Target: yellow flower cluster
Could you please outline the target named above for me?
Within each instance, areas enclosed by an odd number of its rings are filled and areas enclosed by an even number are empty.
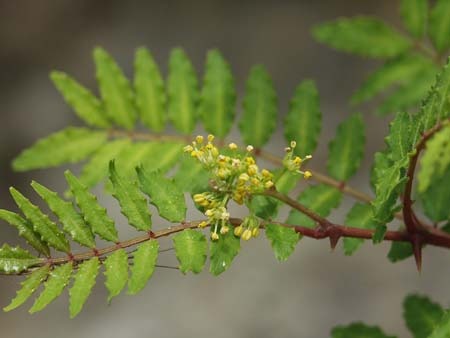
[[[248,240],[252,237],[257,237],[259,234],[259,219],[254,216],[247,216],[239,226],[235,227],[234,232],[235,236],[241,237],[243,239],[247,241]]]
[[[284,167],[288,169],[289,171],[297,173],[302,174],[305,179],[309,179],[312,175],[311,171],[305,170],[307,171],[301,171],[300,169],[302,164],[313,157],[310,155],[305,156],[302,160],[302,158],[298,156],[294,156],[294,150],[296,146],[296,142],[291,140],[290,147],[285,148],[286,154],[283,160],[283,163]]]

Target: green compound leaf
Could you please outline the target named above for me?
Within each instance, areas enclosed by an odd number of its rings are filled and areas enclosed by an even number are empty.
[[[71,262],[60,266],[56,267],[51,271],[47,280],[44,284],[44,289],[36,300],[33,305],[29,311],[31,315],[42,310],[50,304],[55,299],[60,296],[64,289],[68,285],[73,270],[73,266]]]
[[[200,163],[193,158],[189,156],[184,156],[181,162],[180,166],[178,170],[174,176],[174,181],[181,190],[192,194],[206,191],[208,188],[209,178],[209,174],[203,167]]]
[[[236,97],[234,81],[230,67],[218,50],[210,50],[207,55],[203,85],[200,97],[199,112],[206,130],[221,139],[227,135],[233,123],[235,112],[235,105]]]
[[[53,167],[66,163],[73,163],[81,161],[90,155],[100,147],[106,141],[107,137],[106,133],[102,131],[94,131],[84,128],[69,127],[52,134],[45,138],[39,140],[31,147],[22,151],[20,155],[14,159],[12,165],[14,170],[19,171],[25,171],[33,169],[37,169]]]
[[[218,241],[210,241],[210,273],[216,276],[227,270],[230,266],[235,256],[239,253],[240,247],[240,238],[235,236],[231,231],[224,235],[220,235]]]
[[[31,296],[37,289],[46,278],[50,271],[50,267],[47,265],[36,270],[29,275],[21,284],[21,289],[17,291],[16,296],[7,307],[3,308],[4,312],[8,312],[15,309],[27,301]]]
[[[359,16],[352,18],[344,18],[338,19],[332,22],[321,24],[315,27],[313,31],[313,35],[316,40],[336,49],[347,52],[367,57],[378,58],[390,58],[400,54],[410,47],[410,42],[393,28],[376,18],[365,16]]]
[[[141,190],[150,197],[150,202],[157,207],[160,216],[171,222],[180,222],[185,220],[187,207],[186,206],[184,195],[182,191],[175,183],[172,179],[168,179],[159,171],[147,171],[142,167],[138,167],[137,172]]]
[[[428,5],[427,0],[402,0],[401,3],[400,11],[404,24],[408,30],[414,37],[418,38],[422,37],[425,33],[426,26],[428,17]]]
[[[207,256],[207,244],[205,235],[198,231],[190,229],[186,229],[173,237],[173,241],[177,258],[180,264],[180,271],[185,274],[189,271],[196,273],[200,273],[202,270],[205,264]]]
[[[107,128],[111,125],[103,109],[101,101],[90,92],[90,91],[80,84],[74,79],[65,73],[57,71],[53,71],[49,76],[58,90],[63,96],[65,101],[72,107],[80,119],[81,119],[89,125],[94,127]]]
[[[438,76],[435,83],[429,93],[421,109],[420,115],[422,116],[423,130],[427,130],[434,126],[437,122],[449,117],[450,117],[450,58],[449,58],[441,73]]]
[[[365,324],[357,322],[359,323],[353,323],[349,325],[345,326],[340,326],[333,328],[331,334],[332,338],[397,338],[394,336],[389,336],[384,333],[379,327],[375,326],[369,326]]]
[[[446,338],[450,336],[450,311],[446,311],[442,318],[435,329],[433,330],[432,334],[427,337],[429,338]]]
[[[294,229],[274,224],[267,224],[265,228],[265,232],[267,237],[271,242],[272,249],[273,249],[276,258],[279,262],[286,261],[293,252],[299,240],[299,235]]]
[[[284,124],[285,132],[285,138],[288,143],[293,140],[297,142],[295,150],[296,153],[301,156],[309,155],[313,153],[317,145],[317,141],[321,128],[321,122],[322,114],[320,110],[319,97],[318,91],[314,82],[310,80],[304,80],[296,89],[294,95],[290,103],[290,107]]]
[[[438,179],[433,181],[429,188],[424,192],[419,194],[419,198],[422,202],[425,214],[434,222],[438,222],[446,220],[450,220],[450,210],[448,202],[450,201],[450,187],[448,183],[450,180],[450,168],[448,168],[442,177]]]
[[[73,240],[84,246],[91,248],[95,248],[95,243],[93,234],[81,215],[75,210],[73,204],[60,198],[57,193],[52,191],[35,181],[32,181],[31,185],[34,189],[48,205],[52,211],[59,219],[65,231],[71,236]]]
[[[246,83],[246,92],[243,101],[243,114],[239,126],[245,144],[253,145],[254,147],[259,148],[266,144],[269,140],[276,127],[277,117],[277,97],[272,80],[263,65],[257,65],[252,67],[249,77]]]
[[[56,249],[60,251],[68,253],[70,250],[70,245],[63,232],[59,230],[56,224],[50,220],[48,216],[43,213],[38,207],[33,204],[24,196],[18,191],[15,188],[11,187],[10,192],[17,205],[27,219],[33,226],[34,231],[41,235],[41,240]]]
[[[336,188],[323,184],[317,184],[319,185],[309,186],[301,192],[297,199],[301,204],[307,207],[319,215],[325,217],[329,215],[332,209],[338,207],[342,198],[342,193]],[[315,222],[305,215],[295,210],[291,210],[286,223],[294,224],[311,228],[315,227]]]
[[[166,95],[163,80],[157,65],[149,51],[145,48],[141,47],[136,50],[134,68],[135,70],[134,85],[136,96],[136,104],[140,114],[141,119],[144,125],[155,132],[160,132],[164,129],[166,120]]]
[[[427,338],[438,325],[444,314],[444,310],[437,304],[432,302],[429,298],[418,295],[410,295],[405,298],[403,305],[404,311],[403,315],[407,326],[414,338]]]
[[[443,52],[450,47],[450,17],[448,14],[450,11],[450,2],[447,0],[437,0],[435,4],[430,13],[429,24],[429,33],[432,41],[434,45],[439,52]]]
[[[390,250],[387,256],[389,260],[393,263],[400,261],[401,261],[410,257],[413,255],[413,251],[411,243],[407,242],[392,242]]]
[[[19,247],[11,247],[7,244],[4,244],[0,249],[0,272],[3,272],[7,274],[12,273],[19,273],[26,270],[40,262],[40,259],[32,255],[27,251]]]
[[[168,104],[168,110],[169,118],[177,130],[183,134],[190,135],[194,130],[197,118],[197,106],[200,94],[199,92],[197,75],[191,62],[185,53],[182,48],[176,48],[171,51],[169,62],[169,74],[167,82],[167,89],[169,101]]]
[[[105,273],[106,279],[105,284],[109,292],[108,301],[109,303],[115,297],[119,295],[122,290],[126,285],[128,280],[128,255],[126,251],[122,249],[119,249],[109,256],[107,258],[104,263],[105,269]]]
[[[134,102],[134,94],[130,83],[114,60],[104,49],[97,47],[94,51],[93,55],[96,67],[96,74],[98,83],[106,112],[111,121],[119,126],[129,130],[133,129],[137,116],[136,108]]]
[[[408,85],[413,79],[417,79],[420,74],[424,72],[424,70],[431,70],[436,74],[436,68],[430,60],[418,54],[413,54],[411,55],[401,55],[394,59],[388,61],[372,73],[371,73],[360,87],[353,95],[351,99],[351,104],[358,104],[368,100],[385,90],[394,85]],[[415,99],[421,99],[423,95],[417,98]],[[429,86],[426,90],[428,91]]]
[[[139,245],[134,253],[133,265],[131,267],[131,274],[130,278],[128,282],[128,294],[134,295],[141,291],[146,285],[148,281],[154,273],[156,263],[158,255],[159,246],[159,242],[155,240],[151,240]]]
[[[19,232],[19,235],[25,239],[29,244],[39,252],[45,255],[45,256],[49,256],[50,252],[48,246],[43,242],[38,234],[34,230],[32,224],[17,214],[4,209],[0,209],[0,219],[1,219],[13,226],[16,227]]]
[[[115,243],[118,242],[118,234],[113,221],[107,214],[106,209],[99,204],[96,196],[89,192],[88,188],[79,181],[70,171],[66,171],[65,176],[71,191],[86,223],[90,226],[93,232],[105,240],[110,241]]]
[[[342,181],[347,181],[352,176],[353,176],[359,167],[364,154],[365,136],[365,126],[361,114],[354,114],[339,125],[337,130],[336,137],[329,143],[329,157],[327,163],[327,168],[330,175],[337,180]]]
[[[450,125],[448,125],[435,134],[426,144],[426,150],[420,161],[420,170],[417,177],[419,182],[418,185],[418,190],[422,192],[426,191],[433,181],[438,180],[442,177],[450,166]]]
[[[130,139],[119,139],[107,143],[101,146],[91,157],[89,161],[83,168],[79,179],[84,184],[89,187],[93,187],[94,186],[108,176],[108,170],[109,162],[117,158],[122,151],[130,147],[131,143]]]
[[[355,203],[351,209],[348,213],[346,217],[345,224],[348,226],[365,229],[376,229],[377,223],[373,219],[373,212],[372,208],[369,204]],[[343,238],[344,251],[345,255],[353,255],[359,247],[364,241],[363,239],[351,238]]]
[[[90,294],[93,287],[94,287],[99,270],[100,264],[98,257],[94,257],[89,260],[85,261],[78,266],[78,270],[74,277],[74,281],[73,285],[69,291],[70,301],[69,310],[70,308],[70,317],[73,318],[81,311],[83,306]]]
[[[110,178],[113,188],[113,195],[118,201],[121,207],[122,214],[127,217],[130,225],[134,226],[137,230],[147,231],[151,229],[151,214],[148,208],[146,200],[139,189],[137,182],[128,180],[121,176],[119,176],[115,168],[114,161],[110,161]]]
[[[424,70],[418,74],[407,83],[400,86],[381,103],[377,109],[377,113],[381,115],[407,110],[418,107],[422,101],[422,98],[425,97],[434,81],[437,70],[431,68]]]

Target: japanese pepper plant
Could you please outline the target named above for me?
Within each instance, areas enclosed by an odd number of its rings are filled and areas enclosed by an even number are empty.
[[[277,94],[267,70],[261,65],[252,66],[247,80],[239,124],[241,140],[232,140],[227,137],[235,120],[236,91],[230,66],[217,49],[207,52],[202,83],[184,50],[176,48],[170,53],[167,80],[163,77],[150,52],[143,47],[136,50],[133,81],[129,81],[113,58],[103,48],[95,48],[93,53],[100,96],[96,95],[65,73],[54,70],[50,77],[63,97],[86,126],[66,128],[39,140],[13,160],[13,168],[18,171],[47,168],[72,163],[83,163],[80,173],[65,172],[68,189],[61,195],[34,181],[30,185],[52,212],[51,218],[31,200],[12,186],[9,191],[19,211],[0,210],[0,220],[15,227],[33,250],[3,244],[0,250],[0,274],[25,276],[16,297],[3,310],[10,311],[25,303],[42,285],[42,289],[30,309],[30,313],[41,311],[68,288],[70,317],[75,317],[80,312],[94,285],[100,270],[104,270],[110,301],[126,287],[129,294],[136,294],[144,288],[158,265],[160,238],[170,236],[181,273],[201,273],[209,257],[209,272],[218,276],[229,268],[243,244],[263,232],[279,261],[287,260],[303,237],[328,240],[333,249],[341,242],[346,255],[353,255],[366,239],[376,244],[386,240],[392,243],[387,258],[394,263],[412,257],[420,271],[423,251],[428,246],[450,249],[450,68],[448,58],[450,43],[450,1],[401,0],[400,10],[406,31],[402,32],[375,18],[363,16],[340,19],[314,27],[313,35],[319,41],[343,51],[384,60],[380,68],[371,74],[350,100],[353,106],[381,94],[385,97],[376,111],[393,114],[384,148],[375,154],[370,179],[373,195],[362,193],[348,183],[358,169],[364,155],[365,125],[362,113],[352,113],[337,126],[336,137],[330,142],[326,173],[313,170],[307,163],[320,140],[322,116],[317,88],[313,80],[303,80],[295,90],[283,125],[286,147],[274,155],[264,148],[277,126]],[[450,337],[450,313],[424,296],[410,294],[403,303],[406,324],[415,338],[428,337]],[[128,239],[119,238],[115,223],[90,189],[103,182],[106,193],[114,196],[128,222],[139,234]],[[389,337],[380,328],[360,323],[332,328],[331,337]],[[330,215],[339,206],[344,193],[356,199],[343,224],[335,223]],[[185,216],[189,197],[203,216],[192,221]],[[238,219],[229,207],[233,204],[245,206],[246,215]],[[283,205],[290,208],[288,219],[279,219],[278,210]],[[152,209],[166,222],[152,225]],[[191,135],[200,123],[204,132],[195,137]],[[300,181],[303,188],[298,196],[291,196]],[[83,249],[72,251],[70,241],[76,241]],[[169,122],[177,132],[164,133]],[[96,239],[106,240],[110,245],[98,246]]]

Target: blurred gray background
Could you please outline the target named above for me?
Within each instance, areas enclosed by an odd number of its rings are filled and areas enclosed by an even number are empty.
[[[32,196],[29,182],[33,178],[59,191],[64,191],[63,168],[25,173],[13,173],[9,163],[18,152],[38,138],[71,124],[80,124],[50,83],[47,75],[51,69],[64,70],[92,89],[96,88],[91,52],[95,45],[102,45],[116,58],[127,74],[131,75],[134,49],[142,44],[150,48],[165,74],[170,48],[183,46],[200,74],[206,50],[218,47],[229,61],[236,77],[240,105],[245,79],[252,64],[263,63],[272,75],[279,95],[281,123],[295,86],[304,78],[315,78],[320,90],[324,124],[319,147],[311,167],[324,171],[328,141],[334,136],[336,124],[353,111],[347,105],[349,96],[376,63],[336,52],[313,41],[310,32],[311,26],[325,20],[358,14],[376,15],[399,27],[398,1],[319,0],[313,1],[72,1],[3,1],[0,6],[0,208],[15,209],[7,189],[12,184]],[[28,304],[11,313],[0,313],[0,336],[12,338],[135,337],[328,337],[332,326],[359,320],[382,325],[388,333],[409,337],[402,321],[401,301],[408,292],[425,293],[447,306],[450,271],[442,267],[448,262],[448,252],[430,248],[425,251],[423,274],[418,274],[412,260],[393,265],[385,257],[389,246],[384,244],[375,247],[368,243],[352,257],[344,257],[339,246],[332,254],[326,241],[302,240],[288,262],[281,264],[276,261],[266,240],[262,237],[245,244],[230,270],[216,279],[208,274],[181,276],[177,270],[158,269],[148,286],[138,297],[119,295],[108,307],[102,276],[80,315],[75,320],[69,320],[67,293],[41,313],[32,316],[27,313]],[[350,183],[369,194],[368,173],[373,152],[381,148],[389,119],[375,117],[367,106],[362,108],[367,126],[367,154],[360,172]],[[0,307],[7,305],[22,278],[0,277]],[[0,242],[21,243],[14,229],[0,223]],[[268,147],[275,152],[285,147],[280,128]],[[341,222],[353,201],[346,197],[342,210],[333,214],[333,219]],[[121,224],[123,220],[112,199],[101,198]],[[161,255],[160,262],[176,266],[172,251]],[[133,232],[124,226],[119,230],[124,238],[133,236]],[[170,242],[163,242],[162,247],[170,247]]]

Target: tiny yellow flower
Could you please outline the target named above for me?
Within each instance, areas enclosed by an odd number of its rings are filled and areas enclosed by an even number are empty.
[[[199,154],[199,152],[195,150],[194,149],[191,153],[191,156],[195,158],[198,158]]]
[[[224,226],[221,227],[220,232],[223,236],[224,235],[228,233],[229,231],[229,227],[224,225]]]
[[[293,148],[297,147],[296,146],[296,141],[291,141],[290,143],[290,147]]]
[[[203,136],[202,135],[198,135],[197,137],[196,135],[196,142],[200,144],[202,144],[204,140]]]
[[[274,185],[273,181],[267,181],[265,184],[265,188],[268,189],[274,186]]]
[[[248,174],[244,173],[242,173],[241,175],[240,173],[239,180],[245,182],[249,180],[249,178]]]
[[[238,148],[236,144],[235,143],[231,143],[228,145],[229,149],[234,150],[236,150]]]
[[[207,136],[208,142],[213,142],[214,138],[214,135],[210,134]]]
[[[242,235],[243,231],[243,227],[242,226],[239,226],[235,227],[234,231],[234,235],[238,237],[240,237]]]
[[[252,231],[252,236],[254,237],[258,237],[259,235],[259,228],[254,228]]]
[[[219,239],[219,235],[215,232],[211,233],[211,238],[214,242],[215,241]]]
[[[263,169],[261,172],[261,173],[263,177],[268,178],[272,176],[272,175],[267,169]]]
[[[198,226],[200,228],[205,228],[208,224],[208,222],[204,221],[203,221],[199,223]]]
[[[209,210],[206,210],[205,214],[208,218],[209,217],[213,216],[214,212],[212,209],[207,209]]]
[[[248,175],[253,176],[257,174],[258,170],[258,166],[254,164],[253,164],[249,166],[247,171]]]
[[[252,152],[254,149],[255,148],[251,145],[248,145],[246,148],[247,152]]]
[[[192,146],[190,145],[188,145],[184,147],[183,150],[185,152],[192,152],[194,150]]]
[[[305,171],[303,176],[304,176],[305,179],[310,179],[308,178],[312,177],[312,173],[309,171]]]
[[[242,234],[241,238],[244,240],[248,241],[252,236],[252,231],[248,229],[246,229]]]
[[[300,165],[302,161],[303,160],[299,157],[297,156],[293,159],[293,163],[297,165]]]

